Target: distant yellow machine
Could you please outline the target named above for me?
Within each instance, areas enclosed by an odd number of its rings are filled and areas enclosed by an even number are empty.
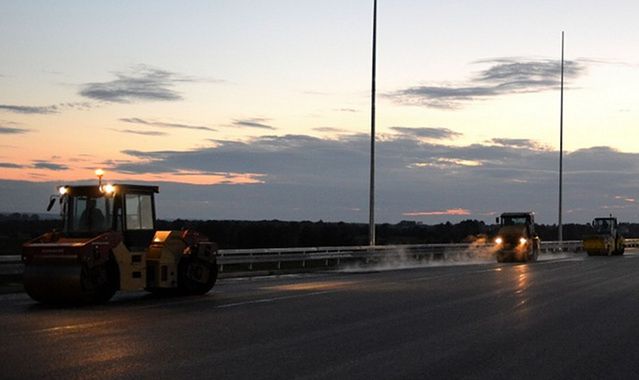
[[[594,233],[584,237],[583,242],[583,247],[589,256],[598,255],[604,255],[608,256],[615,255],[623,255],[625,250],[625,243],[624,238],[620,233],[618,229],[618,223],[616,217],[607,217],[595,218],[592,223]]]
[[[534,212],[511,212],[509,213],[503,213],[496,221],[500,226],[495,242],[497,250],[496,253],[496,258],[498,262],[513,261],[518,261],[525,262],[537,260],[540,249],[540,240],[535,231]]]

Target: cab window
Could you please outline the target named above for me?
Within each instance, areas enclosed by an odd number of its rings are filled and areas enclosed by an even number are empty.
[[[139,194],[126,194],[125,197],[126,223],[126,228],[129,230],[151,230],[154,228],[153,223],[153,208],[151,195]]]
[[[112,218],[111,209],[112,211],[112,199],[106,197],[74,196],[67,199],[67,212],[66,229],[68,233],[83,232],[101,232],[111,228]]]

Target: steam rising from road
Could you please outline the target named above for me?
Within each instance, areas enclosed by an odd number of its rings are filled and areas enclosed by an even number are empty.
[[[466,247],[442,247],[441,251],[437,251],[429,254],[419,254],[402,247],[382,253],[369,263],[361,263],[345,266],[342,272],[379,271],[428,267],[490,263],[495,261],[495,253],[497,249],[495,245],[488,243],[485,237],[473,238],[472,242]]]

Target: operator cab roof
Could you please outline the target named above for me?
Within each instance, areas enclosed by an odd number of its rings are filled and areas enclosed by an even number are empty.
[[[502,217],[512,217],[526,215],[534,215],[534,212],[528,211],[530,212],[506,212],[501,214]]]
[[[153,186],[129,184],[112,184],[116,190],[116,193],[145,194],[159,193],[159,186]],[[89,195],[98,197],[104,195],[100,190],[98,185],[66,185],[64,186],[67,190],[66,194],[71,195]]]

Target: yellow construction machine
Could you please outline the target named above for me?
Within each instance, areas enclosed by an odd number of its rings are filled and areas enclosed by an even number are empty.
[[[624,237],[620,234],[618,226],[617,218],[611,216],[609,217],[605,217],[595,218],[592,223],[593,233],[584,237],[583,242],[584,249],[589,256],[598,255],[603,255],[607,256],[616,255],[624,255],[625,247]]]
[[[173,289],[182,294],[205,294],[212,288],[217,278],[216,245],[192,230],[174,231],[157,231],[154,194],[158,192],[158,187],[126,184],[102,185],[100,172],[96,172],[100,179],[98,186],[60,186],[58,194],[51,197],[49,211],[58,200],[61,206],[63,229],[59,231],[51,231],[23,245],[22,259],[25,267],[24,276],[24,288],[33,299],[43,303],[86,303],[105,302],[111,298],[117,290],[129,291],[144,290],[155,292]]]
[[[535,231],[534,216],[534,212],[511,212],[502,214],[496,220],[500,227],[497,235],[495,239],[496,251],[496,258],[498,262],[513,261],[527,262],[537,260],[540,249],[540,240]]]

